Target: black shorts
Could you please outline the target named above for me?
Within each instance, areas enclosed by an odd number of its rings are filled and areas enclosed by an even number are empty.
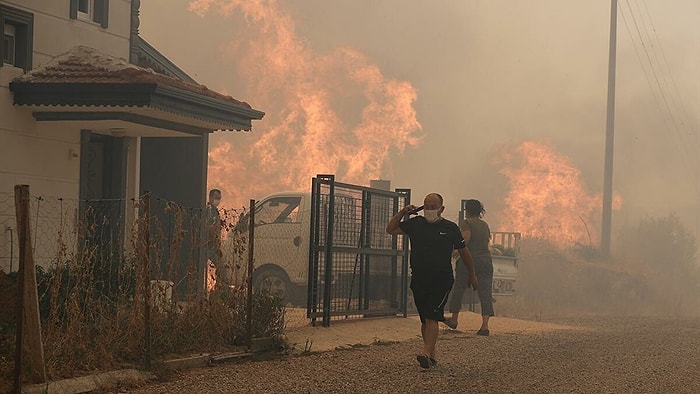
[[[437,321],[445,321],[444,312],[444,308],[447,302],[453,283],[452,277],[437,278],[428,281],[424,280],[419,280],[412,276],[411,283],[411,288],[414,300],[421,322],[425,323],[426,319]]]

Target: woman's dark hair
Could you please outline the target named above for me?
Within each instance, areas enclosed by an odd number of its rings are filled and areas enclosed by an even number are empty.
[[[464,208],[466,212],[469,216],[474,216],[479,217],[485,213],[485,210],[482,203],[478,200],[474,199],[470,199],[465,202]]]

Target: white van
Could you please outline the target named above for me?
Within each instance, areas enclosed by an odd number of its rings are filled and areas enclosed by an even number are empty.
[[[308,274],[308,263],[311,204],[310,192],[282,192],[269,195],[256,203],[254,219],[254,257],[255,269],[253,277],[253,288],[257,290],[264,288],[282,299],[296,304],[305,297]],[[247,247],[243,251],[234,255],[234,266],[246,268],[248,257]],[[236,229],[247,236],[249,213],[241,217]]]
[[[266,196],[256,203],[254,219],[254,263],[253,286],[255,290],[263,289],[295,305],[305,304],[307,290],[310,242],[311,216],[311,192],[281,192]],[[334,246],[358,246],[360,230],[360,208],[353,197],[335,194],[335,210],[336,222],[333,242]],[[246,267],[249,253],[245,250],[234,256],[234,266]],[[247,233],[248,214],[242,216],[236,229]],[[320,237],[325,237],[322,225]]]

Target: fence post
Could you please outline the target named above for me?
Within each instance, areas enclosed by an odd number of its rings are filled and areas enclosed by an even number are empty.
[[[409,241],[407,236],[404,236],[402,244],[401,265],[402,274],[401,293],[401,303],[403,310],[403,316],[405,319],[408,315],[408,295],[410,278],[409,271],[410,266],[409,263],[409,254],[408,247]],[[394,210],[392,213],[395,215],[400,209],[398,205],[401,201],[402,207],[411,203],[411,189],[400,189],[398,188],[394,190],[398,195],[394,200]],[[398,236],[392,236],[392,246],[394,249],[398,249]],[[403,201],[399,200],[403,197]]]
[[[320,181],[316,176],[312,180],[311,204],[309,238],[309,255],[307,289],[307,318],[310,318],[312,326],[316,325],[318,302],[319,273],[318,271],[319,253],[320,225],[319,221],[320,215]]]
[[[141,228],[140,227],[143,246],[141,254],[142,260],[142,273],[144,282],[143,286],[144,296],[144,364],[146,369],[150,369],[151,365],[151,296],[150,273],[150,252],[151,248],[150,235],[150,211],[151,193],[147,191],[143,198],[143,222]]]
[[[46,376],[40,322],[36,275],[29,222],[30,208],[29,204],[30,194],[28,185],[16,185],[14,190],[19,249],[18,284],[17,317],[15,367],[14,383],[16,392],[21,392],[23,357],[25,348],[29,356],[31,379],[34,383],[46,382]]]
[[[323,179],[329,183],[329,199],[327,213],[328,217],[326,235],[326,240],[324,276],[324,289],[323,312],[323,316],[322,327],[330,327],[331,313],[332,280],[333,248],[334,218],[335,214],[335,179],[334,175],[324,175],[325,179]]]
[[[467,288],[468,310],[471,312],[475,312],[475,291],[469,287]],[[466,205],[468,200],[462,199],[461,201],[458,222],[458,226],[462,229],[462,223],[466,217]],[[460,305],[461,305],[463,300],[460,300]]]
[[[253,287],[254,253],[254,241],[255,207],[255,199],[250,199],[250,211],[248,229],[249,227],[248,254],[247,296],[246,315],[246,323],[247,343],[248,351],[250,351],[252,346],[253,333],[252,332],[252,309]]]

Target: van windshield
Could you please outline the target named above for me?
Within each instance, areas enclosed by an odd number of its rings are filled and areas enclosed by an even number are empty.
[[[255,220],[255,225],[275,223],[291,223],[298,222],[298,216],[301,197],[287,196],[283,197],[275,197],[263,202],[261,206],[256,207]]]

